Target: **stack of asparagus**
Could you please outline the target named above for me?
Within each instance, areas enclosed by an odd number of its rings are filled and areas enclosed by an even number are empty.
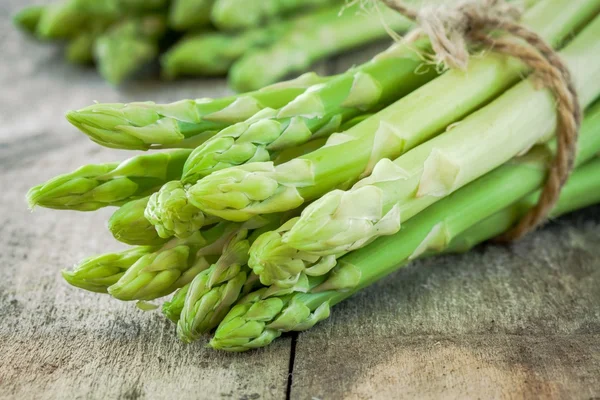
[[[72,285],[127,301],[135,301],[143,309],[155,307],[152,301],[174,294],[162,307],[164,315],[177,324],[177,335],[187,343],[216,328],[210,347],[237,352],[267,345],[284,332],[306,330],[329,316],[331,307],[417,258],[448,252],[462,252],[509,229],[537,200],[555,151],[556,110],[553,95],[539,86],[522,62],[490,52],[470,60],[467,71],[423,69],[422,54],[431,50],[426,39],[408,45],[397,43],[368,62],[336,76],[324,78],[311,74],[253,92],[222,99],[183,100],[175,103],[96,104],[68,114],[68,119],[95,142],[108,147],[133,150],[180,148],[176,150],[136,156],[120,163],[88,165],[31,189],[27,196],[30,206],[89,211],[110,205],[119,207],[110,219],[109,228],[117,240],[135,246],[125,251],[88,258],[62,276]],[[600,94],[600,3],[596,0],[541,0],[525,12],[521,21],[558,49],[570,69],[586,114],[581,130],[575,169],[551,215],[556,216],[600,201],[600,104],[592,104]]]
[[[410,25],[409,21],[381,6],[378,12],[364,13],[358,5],[343,8],[345,0],[253,0],[103,0],[60,0],[63,2],[44,6],[34,6],[23,9],[15,17],[15,23],[25,31],[44,41],[66,41],[65,59],[76,64],[96,64],[101,75],[109,82],[117,85],[159,57],[163,76],[169,79],[184,75],[197,76],[225,75],[230,71],[231,86],[239,91],[256,90],[294,74],[304,71],[317,60],[385,37],[387,29],[406,31]]]

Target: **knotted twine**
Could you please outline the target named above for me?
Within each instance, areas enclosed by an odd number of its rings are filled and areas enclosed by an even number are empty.
[[[521,10],[503,0],[464,0],[452,8],[445,5],[435,6],[425,6],[417,10],[408,7],[400,0],[380,0],[387,6],[416,22],[417,28],[404,39],[409,42],[423,36],[429,37],[434,54],[434,58],[438,66],[463,70],[467,68],[469,56],[468,46],[484,46],[494,51],[519,59],[531,68],[541,84],[552,92],[556,98],[557,120],[557,149],[555,158],[549,169],[548,176],[536,206],[527,213],[513,228],[496,239],[500,241],[512,241],[520,238],[534,230],[543,223],[558,200],[561,190],[573,169],[579,128],[581,124],[582,114],[572,77],[566,66],[555,51],[536,33],[517,22],[520,18]],[[492,32],[505,34],[500,37],[492,36]],[[527,45],[513,39],[522,39]]]

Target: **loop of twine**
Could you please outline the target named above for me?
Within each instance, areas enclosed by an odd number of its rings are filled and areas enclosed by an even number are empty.
[[[401,0],[381,0],[384,4],[417,23],[418,28],[404,40],[411,41],[425,34],[430,40],[437,64],[449,68],[466,69],[469,57],[468,45],[484,45],[497,52],[519,59],[531,68],[544,87],[552,91],[556,99],[557,107],[557,152],[537,204],[512,229],[495,239],[504,242],[515,240],[534,230],[546,220],[550,212],[558,200],[561,190],[573,169],[579,128],[581,124],[582,114],[572,77],[566,66],[557,54],[539,35],[517,22],[521,14],[519,9],[503,0],[464,0],[455,7],[441,6],[426,6],[418,10],[407,7]],[[490,34],[494,30],[525,41],[529,46],[504,37],[496,38]]]

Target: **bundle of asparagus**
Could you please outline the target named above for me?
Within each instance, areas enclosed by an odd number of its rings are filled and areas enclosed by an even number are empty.
[[[96,64],[101,75],[110,83],[119,84],[153,60],[160,59],[163,77],[170,79],[180,76],[204,76],[225,75],[231,70],[230,85],[238,91],[256,90],[307,69],[317,60],[385,37],[389,29],[404,32],[411,26],[408,20],[384,7],[380,7],[380,12],[364,13],[358,5],[343,7],[346,0],[244,1],[242,5],[239,0],[110,0],[99,2],[92,0],[60,0],[63,2],[44,6],[26,7],[14,16],[16,26],[42,40],[66,42],[65,57],[69,62],[77,64]]]
[[[177,335],[187,343],[216,328],[210,347],[238,352],[267,345],[284,332],[306,330],[329,316],[331,307],[415,259],[450,252],[462,252],[509,229],[537,202],[556,148],[557,113],[552,92],[539,86],[522,61],[490,52],[470,60],[467,71],[430,69],[423,74],[422,54],[431,50],[429,40],[421,39],[411,44],[397,43],[368,62],[333,77],[322,78],[312,74],[241,95],[219,99],[185,100],[174,103],[97,104],[68,114],[68,119],[97,143],[109,147],[134,150],[179,148],[174,150],[136,156],[122,162],[86,166],[31,189],[27,196],[30,206],[89,211],[108,206],[119,206],[108,222],[115,239],[135,247],[119,252],[90,257],[62,275],[71,285],[126,301],[135,301],[143,310],[157,307],[150,302],[174,294],[162,307],[163,314],[177,325]],[[600,4],[597,0],[541,0],[525,12],[520,21],[556,48],[572,74],[580,102],[586,111],[579,139],[576,167],[551,214],[557,216],[600,201],[600,103],[593,105],[600,92]]]

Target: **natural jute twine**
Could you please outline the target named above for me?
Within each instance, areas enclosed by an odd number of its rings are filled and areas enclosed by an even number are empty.
[[[401,0],[381,0],[386,5],[417,23],[418,28],[404,39],[410,41],[424,35],[430,39],[437,63],[449,68],[466,69],[469,56],[468,45],[488,48],[494,51],[519,59],[531,68],[543,86],[551,90],[557,101],[557,151],[537,205],[521,219],[517,225],[496,240],[509,241],[515,240],[534,230],[547,219],[548,215],[558,200],[561,190],[573,168],[578,134],[582,115],[577,95],[570,72],[558,55],[539,35],[517,22],[521,14],[520,10],[503,0],[465,0],[452,7],[444,6],[425,6],[418,10],[407,7]],[[492,36],[492,32],[505,34],[499,37]],[[528,45],[515,40],[515,38],[525,41]]]

